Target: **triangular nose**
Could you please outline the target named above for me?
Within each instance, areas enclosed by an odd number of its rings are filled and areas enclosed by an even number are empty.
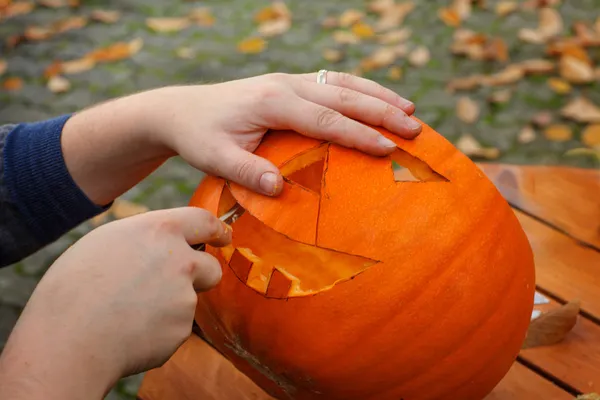
[[[288,180],[301,186],[315,193],[320,194],[321,190],[326,161],[329,145],[325,144],[316,148],[311,149],[299,155],[286,164],[281,168],[283,176]]]

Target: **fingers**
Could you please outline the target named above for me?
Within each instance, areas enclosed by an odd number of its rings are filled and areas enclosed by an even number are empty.
[[[360,77],[346,73],[332,71],[328,71],[327,76],[327,85],[337,86],[346,88],[377,98],[403,110],[407,115],[411,115],[415,112],[415,107],[413,103],[397,94],[393,91],[373,81]],[[312,83],[316,83],[317,73],[299,75],[304,80]]]
[[[421,130],[421,125],[416,121],[408,117],[405,111],[400,108],[396,107],[385,101],[349,88],[329,85],[324,85],[311,82],[302,82],[294,88],[298,94],[305,99],[337,111],[345,115],[354,119],[361,120],[372,125],[381,126],[402,137],[409,139],[413,138],[419,134]]]
[[[222,275],[221,265],[215,257],[210,254],[203,252],[194,252],[193,257],[192,269],[190,271],[193,282],[193,286],[196,291],[206,291],[214,287],[220,282]]]

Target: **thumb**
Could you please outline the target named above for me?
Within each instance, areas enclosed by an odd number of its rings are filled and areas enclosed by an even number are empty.
[[[213,170],[215,174],[244,186],[256,192],[271,196],[279,195],[283,186],[283,179],[278,168],[269,161],[245,150],[241,148],[236,144],[231,143],[225,146],[220,147],[218,153],[214,155],[214,162],[209,168]]]

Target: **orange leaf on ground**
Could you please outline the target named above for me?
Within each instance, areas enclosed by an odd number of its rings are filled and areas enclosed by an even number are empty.
[[[11,3],[4,9],[3,14],[4,18],[8,18],[16,16],[23,15],[30,13],[35,7],[35,3],[28,1],[19,1]]]
[[[582,133],[581,138],[582,142],[587,146],[592,148],[596,148],[600,149],[600,124],[591,124],[586,127]]]
[[[258,37],[249,38],[245,39],[238,43],[237,48],[240,53],[249,54],[254,54],[261,53],[265,50],[267,46],[267,42],[263,39]]]
[[[381,31],[399,27],[407,16],[409,14],[414,10],[415,4],[411,1],[407,1],[396,4],[394,4],[389,8],[384,11],[385,12],[380,13],[380,18],[376,25],[376,30]]]
[[[365,23],[359,22],[355,24],[351,27],[353,34],[360,38],[370,38],[376,35],[372,27]]]
[[[570,126],[562,124],[557,124],[553,125],[550,125],[544,129],[544,135],[548,140],[556,142],[562,142],[570,140],[573,136],[573,132]]]
[[[489,102],[498,104],[504,104],[509,102],[511,98],[513,93],[511,89],[503,89],[495,91],[489,95],[488,100]]]
[[[322,53],[324,59],[329,62],[333,63],[338,62],[343,58],[343,54],[342,51],[335,49],[324,49]]]
[[[492,147],[482,147],[480,143],[471,135],[467,134],[463,134],[456,143],[456,147],[467,156],[488,159],[497,159],[500,155],[499,149]]]
[[[280,35],[288,31],[291,27],[291,20],[287,19],[281,19],[277,20],[268,21],[263,23],[258,27],[258,31],[262,36],[267,37],[271,37]]]
[[[152,30],[156,32],[162,33],[169,32],[177,32],[182,30],[186,28],[191,25],[191,20],[185,17],[155,17],[151,18],[146,18],[146,26]]]
[[[82,28],[86,26],[88,22],[88,18],[84,16],[74,16],[58,21],[52,25],[52,29],[57,33],[62,33],[71,30],[78,29]]]
[[[377,39],[379,43],[384,44],[393,44],[397,43],[404,42],[412,35],[412,30],[409,28],[400,28],[402,29],[393,30],[380,35],[378,35]]]
[[[457,12],[449,8],[442,8],[438,11],[438,15],[441,20],[447,25],[451,27],[456,27],[460,26],[461,22],[460,16],[459,16]]]
[[[356,9],[348,9],[341,14],[338,21],[339,26],[344,27],[349,27],[360,21],[364,16],[363,12]]]
[[[519,66],[523,69],[524,73],[529,74],[541,74],[553,72],[556,68],[553,62],[548,60],[542,59],[529,59],[531,60],[526,60],[519,63]]]
[[[416,48],[409,54],[408,59],[409,63],[414,66],[419,67],[424,66],[430,62],[431,56],[428,48],[422,45]]]
[[[388,78],[389,79],[393,81],[398,81],[402,78],[403,74],[402,69],[397,66],[396,66],[389,68],[387,76]]]
[[[7,90],[8,91],[16,91],[20,90],[23,86],[23,82],[21,78],[15,77],[10,77],[3,81],[2,85],[3,89]]]
[[[479,115],[479,107],[477,103],[468,97],[462,95],[458,100],[456,106],[456,114],[459,119],[464,122],[470,124],[474,123],[478,119]]]
[[[46,68],[43,74],[44,78],[48,79],[61,73],[62,71],[62,65],[59,61],[55,61]]]
[[[555,344],[561,342],[575,326],[580,309],[580,301],[574,301],[566,304],[560,307],[546,312],[531,321],[523,347],[524,348],[530,348]]]
[[[6,60],[2,59],[0,59],[0,76],[4,74],[6,72],[8,65]]]
[[[110,10],[96,9],[91,12],[90,16],[92,20],[103,23],[110,24],[117,22],[121,17],[121,12],[114,10]]]
[[[540,9],[539,16],[539,22],[538,31],[540,31],[544,37],[549,38],[555,37],[562,33],[564,26],[561,15],[555,8],[549,7],[544,7]]]
[[[131,40],[130,42],[118,42],[103,48],[97,49],[89,53],[85,56],[97,62],[117,61],[129,58],[139,52],[143,46],[143,40],[140,38]]]
[[[506,16],[512,13],[517,10],[518,10],[519,6],[519,4],[515,1],[499,1],[496,5],[495,10],[496,14],[500,16]]]
[[[485,75],[474,75],[470,76],[454,78],[449,81],[446,88],[450,91],[461,90],[471,90],[476,88],[483,84],[485,80]]]
[[[54,76],[48,80],[47,86],[49,90],[53,93],[61,93],[66,92],[70,90],[71,86],[70,82],[65,78],[60,76]]]
[[[591,65],[581,60],[570,55],[563,55],[560,60],[559,65],[560,76],[571,83],[580,84],[589,83],[595,80],[594,70]]]
[[[485,85],[494,86],[498,86],[505,85],[517,82],[523,78],[524,74],[523,68],[517,65],[510,65],[504,69],[494,74],[485,77],[483,81]]]
[[[396,60],[397,56],[396,52],[394,47],[389,46],[387,47],[382,47],[377,49],[367,57],[361,61],[361,67],[364,71],[368,71],[381,68],[386,67],[392,64]]]
[[[216,20],[210,9],[207,7],[200,7],[198,8],[192,9],[188,15],[190,19],[200,26],[207,27],[213,26]]]
[[[96,61],[92,58],[88,57],[84,57],[79,59],[78,59],[60,63],[60,72],[67,74],[76,74],[90,70],[96,65]]]
[[[571,92],[572,88],[570,84],[566,81],[560,78],[551,77],[553,78],[549,78],[547,82],[549,87],[555,92],[561,94],[566,94]]]

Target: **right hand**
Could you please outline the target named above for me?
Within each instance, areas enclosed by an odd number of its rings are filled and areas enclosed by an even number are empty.
[[[52,265],[35,290],[7,344],[0,365],[0,385],[9,390],[14,387],[12,398],[17,398],[25,376],[29,386],[41,385],[38,391],[46,398],[100,398],[121,377],[156,367],[164,363],[190,334],[197,300],[196,292],[210,289],[221,280],[220,263],[210,254],[193,250],[190,245],[204,242],[218,247],[231,243],[231,229],[207,211],[192,207],[174,209],[149,212],[104,225],[88,234],[68,250]],[[25,392],[31,398],[35,397],[30,390]]]

